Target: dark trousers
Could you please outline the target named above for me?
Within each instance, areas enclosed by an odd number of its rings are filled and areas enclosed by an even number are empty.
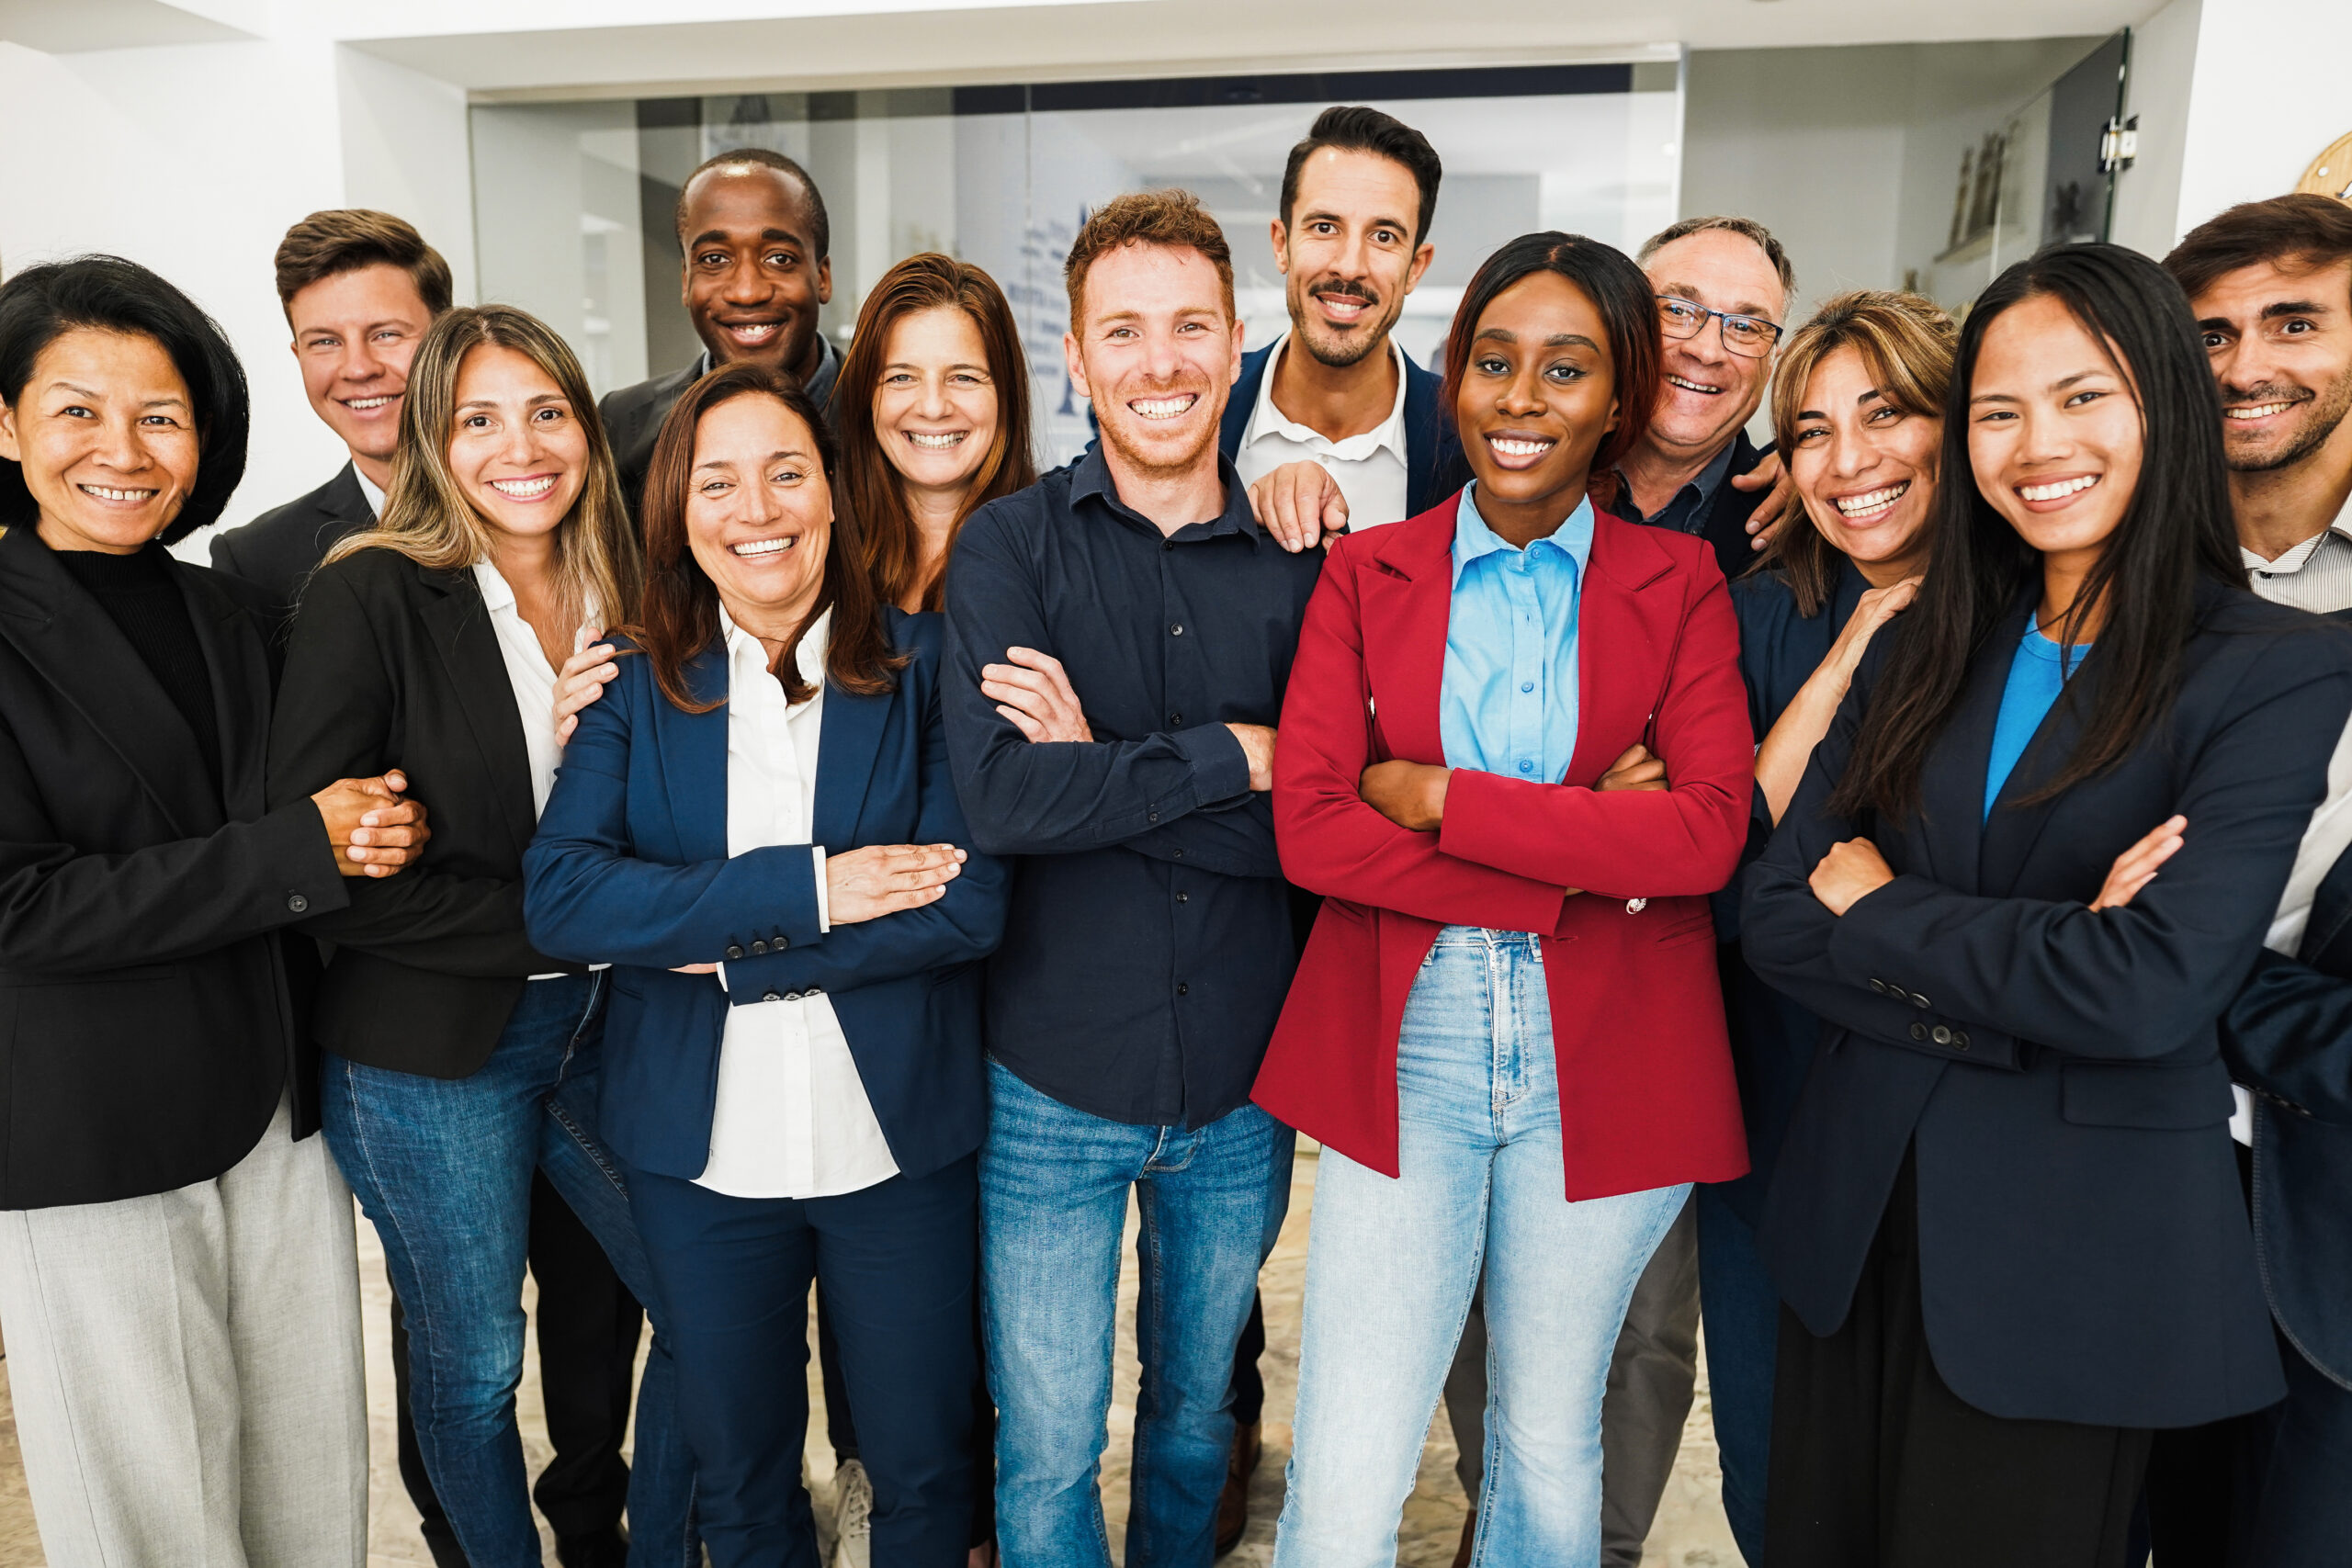
[[[831,1314],[820,1290],[817,1300],[819,1353],[826,1411],[827,1438],[838,1462],[860,1459],[859,1443],[838,1340],[833,1331]],[[975,1371],[973,1458],[976,1472],[974,1517],[968,1544],[978,1549],[994,1539],[994,1438],[997,1414],[983,1376]],[[982,1321],[977,1313],[973,1325],[976,1359],[981,1355]]]
[[[1754,1230],[1724,1197],[1721,1187],[1702,1185],[1693,1197],[1698,1230],[1698,1264],[1713,1427],[1721,1457],[1723,1505],[1736,1541],[1746,1562],[1762,1568],[1773,1394],[1781,1317],[1778,1292],[1757,1252]]]
[[[644,1314],[594,1237],[541,1173],[534,1176],[529,1224],[529,1268],[539,1292],[536,1321],[543,1404],[553,1457],[533,1486],[533,1499],[560,1539],[594,1536],[622,1522],[629,1473],[621,1453],[629,1414]],[[421,1516],[421,1531],[438,1568],[466,1568],[467,1561],[424,1471],[410,1403],[405,1316],[395,1295],[390,1311],[399,1468],[404,1486]]]
[[[812,1506],[799,1476],[807,1426],[808,1299],[812,1280],[831,1309],[848,1401],[854,1403],[860,1454],[874,1484],[874,1559],[904,1568],[961,1568],[973,1512],[972,1390],[978,1364],[972,1333],[978,1235],[977,1160],[969,1156],[922,1179],[895,1178],[854,1194],[801,1201],[732,1198],[674,1178],[629,1169],[630,1201],[662,1298],[677,1313],[670,1332],[678,1371],[680,1424],[696,1461],[701,1529],[716,1568],[817,1568]]]
[[[1944,1384],[1929,1353],[1921,1309],[1916,1168],[1907,1155],[1842,1326],[1828,1337],[1815,1337],[1783,1306],[1773,1408],[1765,1550],[1770,1568],[2123,1568],[2132,1516],[2151,1443],[2147,1430],[1996,1417],[1967,1405]]]

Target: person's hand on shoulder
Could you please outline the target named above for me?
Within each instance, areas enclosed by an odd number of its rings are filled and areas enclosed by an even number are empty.
[[[601,629],[585,623],[575,632],[574,651],[558,673],[553,713],[557,744],[565,745],[577,727],[579,712],[602,695],[604,685],[617,675],[615,645],[601,640]]]
[[[1249,498],[1259,525],[1288,552],[1298,553],[1320,544],[1327,548],[1348,530],[1348,504],[1334,478],[1319,462],[1300,459],[1274,468],[1249,486]]]
[[[1770,543],[1779,526],[1794,515],[1792,482],[1778,453],[1767,453],[1750,473],[1732,477],[1730,483],[1735,489],[1746,491],[1768,491],[1764,500],[1753,510],[1745,525],[1751,537],[1751,549],[1761,552]]]

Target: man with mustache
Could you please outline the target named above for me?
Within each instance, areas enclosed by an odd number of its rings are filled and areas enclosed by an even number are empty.
[[[1274,723],[1322,552],[1286,553],[1268,540],[1216,434],[1241,358],[1229,250],[1216,222],[1187,192],[1121,195],[1091,213],[1069,254],[1067,366],[1095,413],[1102,438],[1078,460],[978,511],[961,531],[946,586],[949,671],[943,691],[949,756],[975,848],[1014,859],[1012,900],[986,979],[991,1109],[980,1174],[989,1385],[999,1404],[997,1530],[1008,1563],[1108,1568],[1097,1480],[1111,1393],[1118,1259],[1130,1192],[1140,1206],[1145,1268],[1136,1314],[1141,1372],[1125,1561],[1206,1567],[1235,1429],[1227,1401],[1234,1358],[1259,1272],[1287,1209],[1294,1134],[1248,1099],[1296,964],[1270,805]]]
[[[673,220],[682,253],[682,301],[706,350],[691,365],[608,394],[600,403],[628,506],[637,515],[655,440],[669,412],[687,387],[718,366],[747,361],[773,365],[797,378],[820,411],[825,407],[841,363],[839,353],[819,330],[820,308],[831,300],[830,220],[822,196],[807,171],[789,156],[750,147],[720,152],[696,167],[682,187]]]
[[[2352,730],[2331,763],[2329,798],[2312,818],[2261,957],[2221,1026],[2223,1053],[2239,1089],[2232,1131],[2240,1142],[2265,1289],[2277,1325],[2290,1394],[2280,1404],[2229,1423],[2157,1435],[2146,1484],[2157,1560],[2303,1568],[2341,1562],[2352,1518]],[[2233,207],[2191,231],[2164,263],[2188,295],[2222,395],[2223,454],[2248,582],[2258,595],[2343,619],[2352,613],[2352,205],[2300,193]]]

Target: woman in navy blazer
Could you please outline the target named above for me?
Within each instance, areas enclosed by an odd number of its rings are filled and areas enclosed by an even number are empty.
[[[2220,410],[2187,302],[2152,261],[2112,246],[2062,246],[2009,269],[1980,299],[1962,331],[1949,401],[1933,555],[1913,608],[1873,647],[1746,891],[1741,937],[1750,964],[1828,1023],[1781,1147],[1758,1238],[1784,1299],[1767,1516],[1767,1562],[1824,1568],[1881,1563],[2120,1566],[2153,1427],[2195,1425],[2261,1408],[2284,1393],[2226,1124],[2232,1102],[2215,1026],[2258,951],[2352,699],[2352,638],[2245,591],[2219,443]]]
[[[798,1474],[807,1418],[805,1301],[815,1278],[832,1313],[875,1493],[873,1551],[892,1563],[961,1564],[972,1507],[972,1296],[977,1235],[975,1154],[985,1125],[978,962],[999,939],[1006,888],[1000,866],[957,847],[967,832],[949,779],[938,705],[939,619],[880,606],[859,563],[852,518],[833,515],[829,434],[797,385],[763,367],[715,370],[681,398],[658,442],[645,501],[648,590],[608,690],[582,712],[525,871],[531,939],[549,954],[614,964],[602,1112],[673,1329],[682,1424],[697,1460],[704,1536],[719,1568],[817,1562],[811,1508]]]

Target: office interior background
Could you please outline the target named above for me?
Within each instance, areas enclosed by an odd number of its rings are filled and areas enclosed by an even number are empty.
[[[1426,363],[1476,263],[1501,239],[1541,226],[1581,231],[1629,248],[1679,215],[1736,211],[1770,225],[1796,260],[1804,308],[1841,288],[1911,286],[1959,306],[2005,265],[2052,238],[2105,237],[2160,254],[2181,231],[2230,201],[2292,189],[2320,152],[2352,128],[2352,0],[1559,0],[1538,7],[1496,0],[1363,0],[1341,8],[1265,0],[0,0],[0,269],[88,249],[149,262],[188,288],[229,329],[255,381],[254,447],[230,523],[314,485],[340,456],[303,403],[271,283],[270,254],[288,222],[322,206],[379,206],[413,220],[457,268],[458,298],[521,303],[566,333],[601,392],[692,358],[669,214],[680,178],[707,152],[746,142],[785,150],[814,171],[831,208],[834,291],[824,329],[844,340],[867,287],[900,255],[939,247],[989,268],[1022,310],[1048,462],[1083,445],[1085,414],[1062,369],[1060,256],[1089,204],[1124,188],[1182,184],[1204,196],[1233,239],[1248,341],[1261,344],[1284,324],[1268,241],[1284,151],[1325,102],[1373,101],[1424,129],[1447,163],[1431,267],[1398,335]],[[2104,133],[2136,130],[2128,164]]]

